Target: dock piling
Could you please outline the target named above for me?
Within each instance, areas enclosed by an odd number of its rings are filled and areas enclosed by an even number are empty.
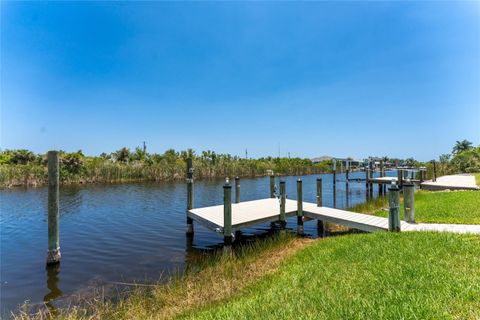
[[[400,232],[400,224],[399,201],[399,188],[396,184],[392,184],[392,185],[389,189],[389,207],[388,226],[388,230],[392,232]]]
[[[224,244],[229,247],[232,243],[232,207],[231,190],[231,186],[228,182],[223,186],[224,192],[224,226],[223,230],[224,240]]]
[[[47,157],[48,165],[48,250],[46,264],[49,265],[53,265],[59,263],[61,258],[59,239],[59,162],[58,151],[48,151]]]
[[[415,187],[413,183],[407,183],[403,185],[404,203],[404,219],[405,221],[410,223],[414,223],[415,221],[414,214],[415,216],[414,199],[414,193]]]
[[[286,198],[285,181],[280,181],[280,214],[279,218],[280,222],[280,228],[281,230],[285,230],[286,226],[286,211],[285,213]]]
[[[235,203],[240,203],[240,179],[237,175],[237,177],[235,177]]]
[[[297,183],[297,232],[300,236],[304,234],[303,217],[303,203],[302,184],[302,180],[298,178]]]
[[[275,177],[273,173],[270,176],[270,198],[275,198]]]
[[[436,169],[436,161],[434,160],[432,160],[433,164],[433,174],[432,181],[435,182],[436,182],[436,176],[437,178]]]
[[[192,158],[188,158],[187,161],[187,173],[186,171],[187,179],[187,214],[189,210],[193,209],[193,174],[194,170],[193,166],[193,162]],[[193,235],[194,231],[193,224],[193,220],[187,216],[187,229],[186,231],[187,235]]]
[[[316,201],[317,207],[322,207],[323,203],[322,194],[322,178],[317,178],[316,181]],[[323,220],[317,220],[317,224],[318,234],[322,236],[324,235],[325,231],[325,224]]]
[[[397,167],[397,186],[400,187],[402,186],[403,174],[403,172],[401,168],[399,167]]]

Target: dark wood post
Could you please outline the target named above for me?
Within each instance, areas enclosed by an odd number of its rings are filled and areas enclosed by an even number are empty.
[[[275,198],[275,177],[273,171],[272,174],[270,176],[270,198]]]
[[[280,181],[280,216],[279,218],[280,222],[280,226],[281,230],[284,230],[286,227],[286,211],[285,213],[286,198],[285,181]]]
[[[228,182],[223,186],[224,192],[224,226],[223,230],[224,238],[224,244],[228,246],[232,244],[232,211],[231,190],[231,186]]]
[[[389,207],[388,226],[388,230],[392,232],[398,232],[401,230],[400,223],[399,202],[400,203],[399,193],[399,189],[397,185],[392,185],[389,189]]]
[[[322,178],[317,178],[316,183],[316,199],[317,207],[322,207],[323,205],[322,192]],[[325,233],[325,224],[323,220],[317,220],[317,227],[319,236],[323,237]]]
[[[333,181],[333,203],[334,209],[336,206],[336,175],[337,171],[336,166],[336,159],[333,159],[333,173],[332,177]]]
[[[194,231],[193,224],[193,220],[189,217],[188,216],[188,211],[192,209],[193,209],[193,174],[194,170],[193,166],[193,162],[192,158],[188,158],[187,161],[187,173],[186,171],[187,180],[186,178],[187,184],[187,232],[186,230],[187,235],[193,235]]]
[[[235,203],[240,203],[240,178],[237,176],[235,179]]]
[[[61,258],[59,239],[59,162],[58,151],[49,151],[47,155],[48,167],[48,250],[46,264],[49,265],[53,265],[59,263]]]
[[[433,176],[432,181],[435,182],[436,182],[437,175],[436,170],[436,162],[435,160],[431,160],[433,161]]]
[[[297,183],[297,232],[300,236],[304,234],[303,217],[303,201],[302,184],[302,180],[298,178]]]
[[[402,185],[403,176],[402,172],[403,174],[402,168],[398,167],[397,168],[397,184],[400,188]]]

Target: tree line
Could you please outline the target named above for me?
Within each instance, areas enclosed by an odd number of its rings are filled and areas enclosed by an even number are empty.
[[[327,173],[332,171],[332,160],[325,160],[314,164],[311,159],[294,157],[264,157],[256,159],[251,159],[219,153],[209,150],[197,153],[192,149],[180,151],[169,149],[162,153],[148,153],[144,144],[143,148],[137,147],[132,151],[125,147],[111,153],[102,153],[98,156],[85,156],[82,151],[72,152],[59,151],[60,161],[60,177],[62,183],[107,183],[137,181],[163,181],[184,179],[186,174],[186,160],[192,157],[195,170],[194,178],[216,178],[230,176],[250,177],[263,176],[272,171],[280,175],[298,175]],[[30,150],[5,150],[0,152],[0,187],[6,187],[26,185],[43,185],[47,183],[48,174],[46,154],[36,154]],[[474,147],[470,141],[465,140],[456,142],[450,154],[441,154],[437,161],[438,172],[442,175],[446,174],[472,172],[480,172],[480,146]],[[384,161],[413,167],[426,166],[430,177],[432,170],[432,162],[419,162],[413,158],[403,159],[394,159],[386,157],[381,157]]]

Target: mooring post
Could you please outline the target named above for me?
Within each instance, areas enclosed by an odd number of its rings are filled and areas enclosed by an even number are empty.
[[[399,187],[395,184],[392,183],[392,185],[389,189],[389,207],[388,226],[388,230],[392,232],[400,232],[400,220],[399,203],[400,199],[399,194]]]
[[[46,264],[51,265],[59,263],[61,258],[59,239],[59,164],[58,151],[48,151],[47,157],[48,165],[48,250]]]
[[[370,162],[370,182],[369,186],[370,192],[370,197],[373,198],[373,182],[375,170],[375,160],[374,160]]]
[[[237,177],[235,177],[235,203],[240,203],[240,179],[237,175]]]
[[[280,181],[280,218],[279,216],[280,224],[280,228],[281,230],[285,230],[286,226],[286,214],[285,210],[286,198],[285,181]]]
[[[275,198],[275,177],[273,172],[270,176],[270,198]]]
[[[303,203],[302,184],[302,180],[298,178],[297,183],[297,232],[300,236],[304,234],[303,217]]]
[[[224,226],[223,230],[224,238],[224,244],[229,247],[232,243],[232,205],[231,190],[231,186],[228,182],[228,177],[226,182],[223,187],[224,191]]]
[[[403,176],[402,172],[403,174],[402,168],[398,167],[397,168],[397,186],[400,187],[401,187],[403,178],[402,176]]]
[[[316,181],[316,199],[317,207],[322,207],[323,203],[322,194],[322,178],[317,178]],[[325,229],[325,225],[323,220],[317,220],[317,224],[318,234],[322,236],[324,235]]]
[[[437,178],[436,169],[436,162],[435,160],[431,160],[433,161],[433,176],[432,181],[435,182],[436,182],[436,176]]]
[[[415,221],[414,214],[415,216],[414,199],[414,193],[415,187],[413,183],[406,183],[403,185],[404,205],[404,219],[405,221],[410,223],[414,223]]]
[[[194,231],[193,225],[193,221],[189,216],[188,218],[188,213],[192,208],[193,210],[193,174],[194,170],[193,166],[193,162],[192,158],[188,158],[187,161],[187,173],[186,171],[187,180],[186,178],[187,184],[187,229],[186,231],[187,235],[193,235]]]

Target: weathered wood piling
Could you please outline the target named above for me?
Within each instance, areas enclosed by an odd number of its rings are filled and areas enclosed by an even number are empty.
[[[275,177],[273,172],[270,176],[270,198],[275,198]]]
[[[393,184],[389,189],[389,207],[388,226],[388,230],[392,232],[400,232],[400,218],[399,207],[400,201],[399,192],[399,187],[395,184]]]
[[[303,197],[302,184],[302,180],[298,178],[297,183],[297,232],[300,236],[304,234],[303,217]]]
[[[235,177],[235,203],[240,203],[240,179],[237,175],[237,177]]]
[[[46,262],[47,265],[53,265],[59,263],[61,258],[59,232],[59,162],[58,151],[48,151],[47,157],[48,165],[48,250]]]
[[[316,181],[316,201],[317,207],[322,207],[323,203],[322,186],[322,178],[317,178]],[[317,220],[317,224],[318,234],[322,237],[325,233],[325,224],[323,220]]]
[[[189,210],[193,209],[193,175],[194,171],[192,158],[188,158],[187,161],[187,169],[186,173],[187,179],[186,178],[187,186],[187,211],[186,209],[187,214]],[[193,235],[194,231],[193,224],[193,220],[187,215],[187,229],[186,231],[187,235]]]
[[[227,180],[223,187],[224,191],[224,226],[223,230],[224,240],[224,244],[229,247],[232,243],[232,205],[231,190],[231,186],[228,181],[228,177]]]
[[[280,181],[280,214],[279,218],[280,224],[280,228],[281,230],[285,230],[286,226],[286,206],[285,208],[286,202],[286,196],[285,181]]]
[[[403,185],[404,205],[404,219],[406,222],[413,223],[415,222],[415,216],[414,218],[415,213],[414,202],[414,195],[415,187],[413,183],[406,183]]]

